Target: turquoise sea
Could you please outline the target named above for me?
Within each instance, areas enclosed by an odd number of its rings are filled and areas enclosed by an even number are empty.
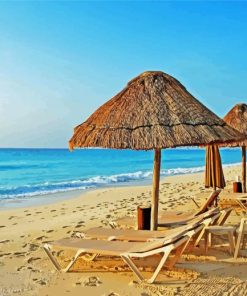
[[[66,149],[0,149],[0,207],[5,207],[9,203],[13,204],[38,199],[42,196],[43,200],[47,196],[53,193],[92,189],[106,186],[130,184],[130,183],[151,182],[153,161],[153,151],[114,150],[102,149],[82,149],[71,152]],[[162,151],[162,176],[199,172],[204,170],[205,154],[205,149],[184,149],[167,149]],[[239,149],[222,149],[221,154],[222,160],[224,165],[236,164],[241,162],[241,154]]]

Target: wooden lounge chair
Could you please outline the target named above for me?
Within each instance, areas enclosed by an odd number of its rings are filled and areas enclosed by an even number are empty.
[[[200,207],[199,207],[197,211],[184,213],[186,212],[170,211],[168,211],[160,214],[158,218],[158,226],[163,227],[172,227],[180,225],[184,225],[196,217],[208,211],[209,208],[213,206],[214,203],[218,197],[221,191],[222,190],[216,190],[211,193],[205,203]],[[136,224],[136,218],[134,217],[126,217],[128,216],[120,218],[110,222],[109,225],[114,229],[122,226],[122,225],[134,228]]]
[[[200,207],[199,207],[197,211],[193,212],[184,213],[184,212],[169,212],[162,213],[159,217],[158,221],[158,225],[164,227],[168,227],[176,225],[182,225],[187,223],[194,218],[199,215],[205,213],[209,208],[213,206],[214,203],[217,199],[221,191],[222,190],[214,190],[209,196],[205,203]]]
[[[185,232],[192,229],[197,224],[203,223],[204,220],[208,218],[215,217],[214,219],[219,218],[219,208],[213,208],[202,214],[198,216],[193,218],[186,226],[186,224],[182,226],[174,228],[170,228],[160,231],[141,230],[127,229],[116,229],[100,227],[96,227],[86,230],[82,233],[78,233],[77,236],[83,238],[97,239],[116,240],[139,241],[149,241],[160,238],[166,237],[184,229]]]
[[[237,239],[235,249],[234,255],[234,259],[237,259],[239,253],[241,242],[243,242],[243,248],[245,247],[246,241],[245,239],[247,235],[247,218],[242,218],[241,220],[239,229],[237,229],[238,236]]]
[[[127,264],[141,282],[144,279],[136,265],[134,263],[132,258],[143,258],[157,254],[164,253],[152,276],[147,282],[153,283],[170,254],[174,250],[176,250],[175,256],[169,264],[169,269],[173,266],[181,256],[192,236],[200,232],[204,227],[203,221],[197,219],[186,227],[183,226],[178,228],[174,231],[162,238],[153,237],[151,241],[139,242],[115,240],[114,241],[104,240],[73,238],[63,239],[43,246],[45,251],[57,270],[66,272],[69,271],[79,257],[86,254],[92,254],[92,260],[97,256],[101,255],[106,256],[117,256],[122,258],[125,263]],[[52,247],[58,247],[64,249],[69,249],[74,251],[75,255],[66,268],[62,269],[58,262],[52,254]],[[146,240],[148,235],[142,231]],[[135,236],[137,236],[136,232]]]

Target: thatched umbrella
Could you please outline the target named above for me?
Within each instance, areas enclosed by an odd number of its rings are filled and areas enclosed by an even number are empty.
[[[243,192],[246,192],[246,156],[247,136],[247,105],[243,103],[239,103],[241,104],[237,104],[225,115],[224,120],[227,124],[231,126],[240,132],[245,135],[245,140],[242,141],[238,143],[229,143],[225,146],[233,147],[237,147],[236,146],[242,147],[242,178]]]
[[[166,148],[182,146],[197,146],[215,143],[230,142],[238,139],[242,139],[241,135],[237,131],[230,127],[221,119],[192,96],[181,83],[169,75],[159,71],[149,71],[142,74],[130,81],[124,89],[111,99],[100,107],[84,122],[74,129],[74,133],[69,143],[70,150],[76,147],[100,147],[118,149],[155,150],[153,177],[152,209],[151,216],[151,229],[157,229],[159,185],[161,156],[161,149]]]

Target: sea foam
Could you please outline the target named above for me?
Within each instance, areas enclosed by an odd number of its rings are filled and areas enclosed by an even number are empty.
[[[0,187],[0,195],[1,199],[7,199],[24,198],[37,196],[57,193],[62,192],[66,192],[76,190],[84,190],[101,187],[109,185],[110,186],[114,184],[119,185],[130,182],[138,182],[151,179],[152,175],[152,171],[135,171],[137,172],[129,173],[118,174],[107,176],[96,176],[88,178],[82,179],[73,180],[56,182],[46,182],[38,184],[29,184],[22,186],[15,186],[7,188]],[[200,165],[199,167],[183,168],[173,168],[161,170],[161,176],[169,176],[176,175],[189,174],[196,173],[204,171],[205,167]],[[240,163],[236,163],[234,164],[227,164],[223,166],[225,167],[234,166]]]

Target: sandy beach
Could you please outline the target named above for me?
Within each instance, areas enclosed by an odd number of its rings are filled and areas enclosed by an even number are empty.
[[[137,205],[150,204],[151,186],[138,186],[134,187],[114,187],[95,190],[82,194],[76,197],[45,205],[32,207],[5,210],[1,210],[0,229],[0,296],[15,295],[112,295],[204,295],[247,295],[247,276],[246,271],[247,259],[243,257],[234,262],[228,252],[227,241],[220,241],[223,246],[210,248],[206,257],[202,245],[189,254],[185,254],[173,271],[162,270],[157,283],[152,285],[144,283],[138,283],[132,272],[125,266],[121,260],[106,260],[89,263],[78,262],[70,273],[60,273],[55,270],[42,248],[42,244],[61,238],[69,237],[76,233],[95,226],[102,226],[109,227],[109,222],[118,217],[129,215],[136,215]],[[197,194],[206,191],[203,184],[204,177],[203,173],[167,177],[162,180],[160,190],[160,210],[181,210],[185,211],[197,209],[191,198],[195,198],[198,203],[204,202],[198,199]],[[232,182],[236,176],[241,174],[240,167],[230,167],[224,169],[228,191],[232,186]],[[233,211],[227,222],[236,226],[240,221],[240,217]],[[144,274],[148,275],[153,263],[152,259],[145,269]]]

